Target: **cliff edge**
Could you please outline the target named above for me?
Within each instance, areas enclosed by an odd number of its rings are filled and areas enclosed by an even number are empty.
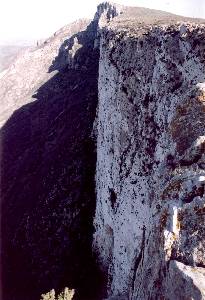
[[[99,95],[97,126],[97,161],[96,176],[97,204],[95,218],[94,246],[102,268],[107,275],[108,299],[205,299],[205,196],[204,192],[205,178],[205,152],[205,62],[204,58],[205,42],[205,26],[202,20],[190,20],[156,11],[138,8],[131,10],[127,8],[123,14],[115,19],[102,31],[100,53],[98,91]]]
[[[3,300],[38,300],[43,293],[43,299],[55,299],[55,293],[68,286],[63,295],[75,292],[74,299],[93,300],[107,299],[111,300],[186,299],[205,299],[205,133],[205,21],[177,16],[164,12],[141,8],[131,8],[106,2],[99,6],[93,20],[80,20],[61,29],[39,46],[25,52],[0,78],[1,136],[1,267]]]

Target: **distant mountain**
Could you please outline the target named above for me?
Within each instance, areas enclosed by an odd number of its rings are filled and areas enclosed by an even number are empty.
[[[0,45],[0,72],[1,72],[6,69],[14,62],[18,55],[22,53],[22,51],[23,51],[28,48],[28,46],[12,45]]]

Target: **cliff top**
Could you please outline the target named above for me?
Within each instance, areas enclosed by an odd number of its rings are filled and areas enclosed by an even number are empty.
[[[126,30],[137,31],[144,26],[167,25],[174,25],[178,23],[184,23],[205,24],[205,19],[193,18],[185,17],[173,14],[168,12],[140,7],[136,7],[118,6],[118,9],[120,9],[120,13],[113,21],[109,23],[109,28],[119,30],[124,29]]]

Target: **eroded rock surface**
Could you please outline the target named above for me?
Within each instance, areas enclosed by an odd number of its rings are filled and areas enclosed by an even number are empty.
[[[97,205],[95,219],[94,249],[98,255],[102,268],[108,276],[108,295],[110,299],[205,299],[205,196],[204,192],[205,178],[204,160],[205,120],[205,96],[204,92],[205,70],[204,52],[205,48],[205,25],[199,21],[183,20],[183,18],[147,11],[142,15],[133,13],[133,19],[123,15],[117,18],[102,30],[99,75],[99,97],[97,126],[97,172],[96,176],[97,194]]]
[[[36,300],[41,296],[54,299],[64,288],[64,294],[75,288],[74,299],[101,299],[106,297],[110,300],[187,299],[205,299],[205,198],[204,194],[205,176],[205,61],[204,57],[205,43],[205,27],[203,20],[188,19],[163,12],[140,8],[129,8],[106,3],[100,5],[93,21],[82,20],[65,27],[35,49],[28,51],[16,61],[14,65],[1,75],[0,83],[1,115],[1,242],[1,263],[3,271],[3,300]],[[99,265],[106,281],[104,286],[106,293],[100,289]],[[97,163],[94,139],[95,134],[97,141]],[[92,254],[92,246],[98,262],[98,267]],[[93,217],[95,230],[93,239]]]

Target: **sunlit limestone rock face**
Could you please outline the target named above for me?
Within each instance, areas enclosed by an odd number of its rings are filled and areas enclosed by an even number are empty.
[[[115,5],[105,2],[99,6],[93,21],[81,20],[63,28],[43,43],[27,51],[8,69],[0,75],[1,145],[1,263],[3,289],[0,288],[0,299],[5,300],[38,300],[42,294],[42,299],[108,300],[191,299],[205,299],[205,199],[204,195],[205,175],[205,28],[204,21],[187,19],[163,12],[140,8],[132,8]]]
[[[171,15],[167,17],[155,15],[147,10],[142,21],[118,17],[102,31],[100,48],[98,117],[96,121],[97,143],[97,156],[96,179],[97,203],[95,218],[95,230],[93,246],[98,256],[99,262],[107,277],[108,299],[205,299],[205,198],[204,194],[205,176],[205,83],[205,62],[204,58],[205,42],[205,25],[197,23],[185,22]]]

